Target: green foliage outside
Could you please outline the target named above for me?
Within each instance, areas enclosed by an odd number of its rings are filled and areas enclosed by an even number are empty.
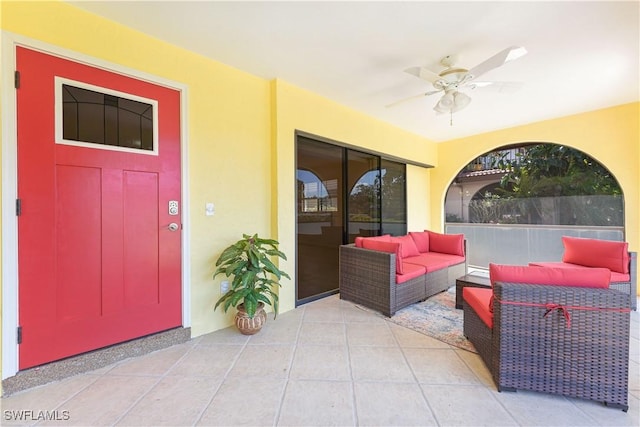
[[[468,207],[471,222],[495,223],[569,225],[602,226],[622,226],[624,220],[622,191],[616,180],[605,167],[581,151],[565,146],[553,144],[538,144],[529,146],[517,153],[515,158],[508,158],[505,151],[492,153],[494,160],[493,167],[506,171],[495,193],[486,193],[478,200],[473,200]]]
[[[368,218],[373,221],[377,221],[381,212],[384,222],[406,222],[405,183],[405,173],[404,168],[394,168],[388,165],[385,169],[381,179],[379,175],[375,178],[372,186],[366,183],[359,183],[354,187],[349,196],[350,221],[365,220]],[[359,219],[354,219],[357,214]]]
[[[505,191],[504,195],[516,197],[542,197],[600,195],[621,195],[621,190],[616,180],[606,168],[583,152],[572,148],[554,144],[539,144],[528,147],[523,153],[516,153],[516,160],[506,160],[505,155],[495,159],[495,167],[509,172],[502,178],[501,184]],[[511,190],[505,190],[510,186]]]

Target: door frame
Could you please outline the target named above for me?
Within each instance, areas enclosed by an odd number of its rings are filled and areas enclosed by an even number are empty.
[[[19,284],[18,283],[18,224],[15,209],[17,194],[17,116],[16,93],[14,89],[14,71],[16,67],[16,50],[18,46],[36,50],[51,55],[166,87],[180,92],[181,160],[181,196],[182,202],[180,218],[182,225],[181,253],[182,327],[191,327],[191,290],[189,286],[191,274],[190,267],[190,241],[188,167],[188,94],[186,85],[87,55],[5,31],[1,31],[2,66],[0,70],[3,88],[0,101],[2,108],[2,207],[1,211],[2,251],[1,267],[2,275],[2,353],[1,357],[2,379],[12,377],[18,372],[19,348],[17,341]]]

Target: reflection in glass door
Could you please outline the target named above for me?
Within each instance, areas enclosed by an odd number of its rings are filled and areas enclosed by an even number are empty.
[[[348,242],[352,244],[357,236],[376,236],[380,234],[381,227],[380,214],[380,157],[352,150],[347,150],[347,187],[348,199],[347,208]]]
[[[297,187],[296,204],[297,233],[296,306],[339,292],[339,248],[342,244],[354,242],[357,236],[374,236],[382,234],[406,235],[406,168],[404,164],[384,159],[376,155],[342,147],[297,135],[297,162],[296,175]]]
[[[384,159],[381,159],[381,175],[380,194],[382,234],[390,234],[395,236],[407,234],[406,170],[405,164]]]
[[[336,292],[338,288],[338,250],[343,241],[343,165],[344,149],[339,147],[298,136],[297,143],[297,280],[296,300],[299,304]]]

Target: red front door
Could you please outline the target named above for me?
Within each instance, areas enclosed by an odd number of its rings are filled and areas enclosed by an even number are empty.
[[[23,369],[181,325],[180,128],[180,93],[175,90],[25,48],[17,48],[17,67],[21,79],[17,90],[18,190],[20,209],[18,220],[19,298],[19,322],[22,338],[19,348],[19,368]]]

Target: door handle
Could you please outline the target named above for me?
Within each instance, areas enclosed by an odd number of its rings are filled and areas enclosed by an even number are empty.
[[[179,229],[179,225],[176,223],[171,223],[168,225],[168,229],[173,232],[177,231]]]

